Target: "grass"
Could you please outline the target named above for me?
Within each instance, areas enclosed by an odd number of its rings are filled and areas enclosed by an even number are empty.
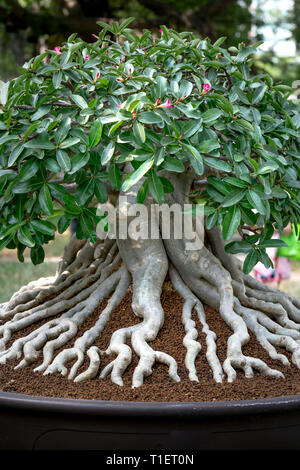
[[[39,265],[34,266],[30,261],[25,261],[24,263],[20,263],[17,259],[15,250],[4,249],[0,254],[0,304],[10,299],[13,293],[26,284],[41,277],[46,277],[55,275],[57,264],[57,259],[50,262],[47,261]],[[67,232],[62,235],[58,235],[54,240],[50,242],[44,247],[46,258],[57,258],[61,257],[65,245],[69,239],[69,233]],[[25,250],[24,254],[25,258],[30,256],[30,250]]]
[[[56,263],[50,262],[46,262],[40,265],[35,266],[30,262],[19,263],[12,261],[7,261],[0,264],[0,303],[4,302],[10,299],[14,292],[15,292],[21,287],[31,281],[40,278],[54,275],[56,271]]]

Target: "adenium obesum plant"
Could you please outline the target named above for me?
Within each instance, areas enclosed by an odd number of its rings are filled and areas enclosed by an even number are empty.
[[[296,105],[287,99],[292,89],[284,85],[274,85],[270,75],[251,72],[252,56],[258,45],[223,48],[224,37],[212,44],[208,39],[200,40],[192,33],[179,33],[163,26],[157,38],[148,29],[138,36],[129,28],[130,19],[110,25],[99,22],[102,29],[98,35],[92,33],[93,43],[85,43],[74,34],[66,42],[24,64],[22,75],[8,83],[0,83],[0,248],[17,249],[20,262],[27,246],[34,264],[44,260],[43,245],[68,228],[73,218],[77,219],[76,235],[67,246],[55,279],[43,279],[29,285],[0,307],[0,362],[21,357],[20,367],[37,361],[43,348],[43,359],[38,371],[67,373],[66,362],[77,359],[68,376],[78,381],[97,376],[100,365],[100,352],[94,344],[109,318],[111,312],[122,300],[131,281],[133,285],[133,310],[143,321],[114,333],[107,353],[117,356],[101,373],[101,377],[110,374],[115,383],[122,385],[122,376],[131,360],[131,349],[126,342],[130,337],[132,347],[140,359],[133,376],[133,386],[140,386],[156,361],[168,364],[171,378],[179,380],[176,361],[166,353],[153,350],[148,343],[156,337],[163,323],[160,293],[168,271],[172,284],[186,301],[183,320],[185,330],[186,364],[191,380],[198,380],[195,359],[201,348],[191,314],[194,307],[207,337],[207,357],[215,381],[220,382],[225,374],[230,382],[236,378],[236,369],[242,369],[251,378],[254,369],[281,378],[282,373],[269,367],[264,361],[243,354],[242,347],[249,339],[249,329],[272,357],[287,366],[288,358],[276,352],[275,345],[285,347],[292,355],[293,362],[300,367],[300,301],[256,281],[248,274],[258,261],[271,266],[265,248],[280,245],[281,241],[271,239],[275,229],[282,233],[287,224],[299,222],[300,167],[299,140],[300,117]],[[95,228],[105,215],[97,210],[96,203],[116,205],[119,198],[127,195],[129,204],[144,204],[147,214],[152,203],[204,205],[205,223],[204,244],[197,250],[187,251],[185,236],[137,240],[129,238],[99,240]],[[207,326],[202,301],[214,308],[233,331],[228,341],[227,358],[222,365],[218,358],[214,332]],[[55,350],[72,341],[80,326],[106,296],[110,299],[96,323],[71,345],[54,357]],[[6,350],[6,344],[12,333],[45,318],[50,319],[29,336],[17,340]],[[89,369],[77,376],[86,353],[90,359]],[[244,274],[241,264],[230,254],[245,253]],[[230,241],[238,230],[241,240]]]

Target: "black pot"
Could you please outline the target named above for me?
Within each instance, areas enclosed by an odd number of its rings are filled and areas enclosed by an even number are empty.
[[[136,450],[191,449],[195,450],[228,449],[234,450],[243,449],[276,450],[281,449],[300,450],[300,395],[253,400],[213,402],[124,402],[37,397],[5,392],[0,392],[0,449],[35,450]]]

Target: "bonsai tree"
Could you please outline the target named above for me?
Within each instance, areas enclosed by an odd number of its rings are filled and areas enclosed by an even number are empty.
[[[74,33],[65,44],[28,61],[20,78],[1,84],[0,145],[0,248],[16,249],[22,263],[24,250],[29,246],[33,264],[43,263],[45,244],[67,229],[73,218],[77,220],[76,233],[66,247],[55,277],[41,279],[22,288],[7,302],[0,306],[0,363],[20,358],[19,368],[35,362],[36,370],[45,374],[59,372],[78,382],[92,377],[110,375],[113,382],[122,386],[122,377],[131,360],[133,350],[140,358],[133,375],[133,387],[141,386],[157,361],[166,364],[172,379],[179,381],[175,358],[150,346],[164,323],[164,313],[159,299],[166,277],[184,299],[182,318],[185,331],[186,365],[191,380],[199,380],[194,361],[201,348],[192,314],[194,308],[206,334],[208,361],[215,381],[235,381],[237,369],[242,369],[247,377],[252,377],[254,370],[273,377],[283,377],[282,373],[271,368],[259,358],[244,355],[242,350],[252,332],[271,357],[288,367],[289,359],[275,348],[285,348],[300,368],[300,300],[259,282],[248,274],[258,261],[272,266],[265,249],[284,243],[272,238],[275,228],[281,235],[286,225],[299,223],[300,156],[299,151],[300,117],[294,104],[286,99],[292,90],[284,85],[274,86],[270,76],[250,73],[251,57],[258,45],[222,48],[224,37],[212,44],[209,39],[201,40],[188,32],[178,33],[163,26],[156,38],[147,30],[138,35],[128,28],[130,20],[110,25],[99,22],[102,29],[93,43],[82,42]],[[98,234],[110,230],[105,211],[96,207],[98,203],[116,208],[116,229],[129,211],[136,204],[146,209],[146,215],[137,226],[150,222],[152,205],[191,207],[193,228],[197,219],[197,208],[204,206],[205,227],[198,249],[187,247],[191,240],[185,235],[177,237],[173,228],[169,236],[103,237]],[[114,331],[107,353],[112,355],[112,362],[101,371],[101,352],[94,344],[114,310],[126,294],[132,282],[132,310],[141,320],[134,325]],[[206,322],[203,303],[214,308],[231,329],[225,363],[219,362],[215,334]],[[78,329],[105,298],[110,298],[94,325],[74,340]],[[8,344],[13,334],[42,320],[39,326]],[[164,221],[156,217],[158,235],[164,231]],[[86,371],[78,374],[86,356],[91,360]],[[243,265],[233,254],[246,254]],[[241,236],[231,241],[237,231]]]

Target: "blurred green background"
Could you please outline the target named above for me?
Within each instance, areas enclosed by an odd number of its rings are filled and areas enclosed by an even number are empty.
[[[266,69],[278,81],[290,84],[299,77],[300,63],[298,54],[300,45],[300,0],[0,0],[0,79],[5,81],[19,74],[20,68],[26,60],[47,48],[52,48],[62,43],[71,33],[76,32],[86,41],[93,41],[91,34],[97,32],[96,20],[109,21],[132,16],[137,19],[131,26],[138,30],[150,29],[156,33],[162,23],[177,30],[193,30],[203,37],[207,36],[214,40],[221,36],[227,36],[227,46],[236,44],[242,41],[247,42],[265,41],[256,59],[256,69]]]
[[[137,32],[148,28],[155,35],[163,24],[180,31],[196,31],[202,38],[209,37],[214,40],[221,36],[227,36],[226,46],[236,45],[242,41],[247,44],[263,40],[264,44],[258,50],[254,65],[258,73],[267,70],[276,82],[295,86],[294,98],[300,98],[296,89],[300,90],[300,0],[0,0],[0,80],[7,81],[19,75],[24,62],[48,48],[52,49],[67,39],[70,34],[77,32],[81,38],[87,41],[94,41],[92,34],[98,31],[97,20],[108,22],[132,16],[137,19],[131,25]],[[34,267],[25,256],[25,262],[20,264],[13,250],[3,250],[0,254],[0,303],[8,300],[15,291],[28,282],[41,276],[55,275],[56,264],[69,237],[66,233],[47,245],[45,263]],[[281,288],[300,297],[300,261],[293,261],[293,273],[291,279],[282,283]]]

